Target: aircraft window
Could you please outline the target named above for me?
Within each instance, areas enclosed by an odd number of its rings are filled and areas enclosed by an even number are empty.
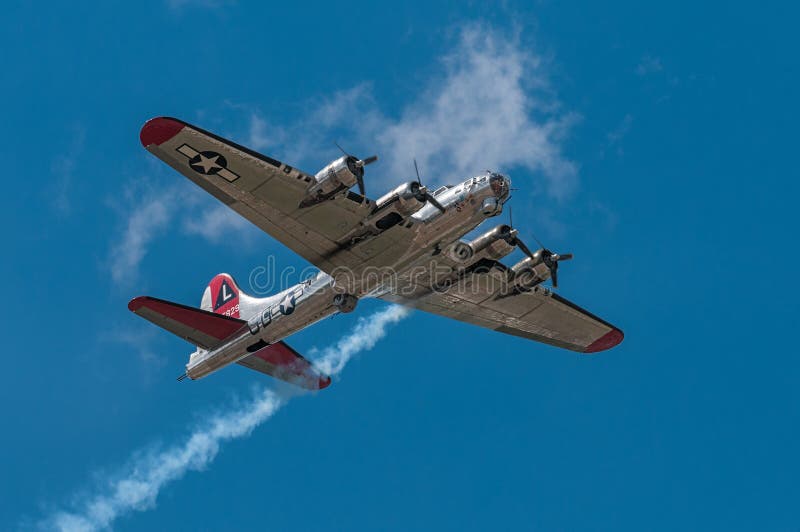
[[[436,196],[442,193],[450,188],[452,188],[453,187],[449,185],[445,185],[440,187],[434,191],[433,195]]]

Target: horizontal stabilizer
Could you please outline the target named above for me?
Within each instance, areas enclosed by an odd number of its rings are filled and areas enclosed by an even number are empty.
[[[128,307],[131,311],[153,323],[203,349],[209,350],[213,349],[246,325],[246,321],[147,296],[139,296],[129,302]]]
[[[238,364],[307,389],[315,390],[327,387],[331,382],[331,378],[318,370],[306,359],[285,343],[281,341],[264,347],[245,358],[237,362]]]

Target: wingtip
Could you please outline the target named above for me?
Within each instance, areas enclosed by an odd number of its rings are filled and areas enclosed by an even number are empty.
[[[144,124],[140,132],[140,140],[143,146],[146,148],[152,145],[160,145],[169,140],[179,133],[185,126],[184,122],[168,117],[157,117],[149,120]]]
[[[318,389],[322,389],[326,388],[331,384],[332,380],[330,376],[321,376],[319,379],[318,385]]]
[[[131,312],[135,312],[142,307],[149,298],[146,296],[137,296],[131,300],[128,304],[128,308]]]
[[[592,354],[612,348],[622,342],[624,338],[624,333],[620,330],[615,328],[613,329],[585,348],[584,353]]]

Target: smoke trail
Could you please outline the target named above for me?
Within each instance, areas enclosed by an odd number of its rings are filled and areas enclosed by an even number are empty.
[[[57,512],[38,523],[39,528],[67,532],[86,532],[108,528],[119,517],[134,511],[143,511],[154,507],[160,490],[170,482],[180,479],[187,471],[203,469],[214,460],[223,442],[247,436],[258,426],[273,416],[289,399],[289,395],[280,395],[271,389],[266,389],[258,393],[254,401],[240,408],[218,414],[202,427],[192,432],[186,440],[163,451],[135,460],[127,471],[99,492],[86,498],[77,510]],[[355,354],[370,349],[386,334],[388,327],[405,317],[409,311],[401,307],[390,307],[365,318],[361,318],[355,328],[335,344],[324,349],[318,363],[322,369],[332,375],[340,373]]]
[[[368,317],[363,317],[359,319],[358,323],[351,334],[341,338],[335,345],[329,346],[323,350],[320,357],[315,360],[315,364],[322,371],[330,375],[338,375],[354,355],[361,351],[371,349],[385,334],[387,326],[396,323],[408,315],[410,311],[406,307],[394,306]]]

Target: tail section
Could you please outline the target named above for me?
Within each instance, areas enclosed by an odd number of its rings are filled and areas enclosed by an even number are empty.
[[[140,296],[130,301],[128,307],[131,311],[166,330],[194,344],[198,349],[191,354],[186,373],[179,380],[186,378],[197,379],[234,361],[241,365],[307,389],[317,390],[327,387],[331,382],[330,377],[319,371],[313,364],[282,341],[268,344],[262,339],[248,346],[232,341],[247,333],[247,321],[270,304],[276,304],[282,293],[266,298],[254,298],[242,292],[232,276],[222,273],[213,277],[204,291],[199,309],[152,297]]]
[[[241,308],[240,296],[241,292],[234,279],[229,274],[221,273],[214,277],[204,291],[201,302],[201,309],[226,316],[236,318],[240,318]]]

